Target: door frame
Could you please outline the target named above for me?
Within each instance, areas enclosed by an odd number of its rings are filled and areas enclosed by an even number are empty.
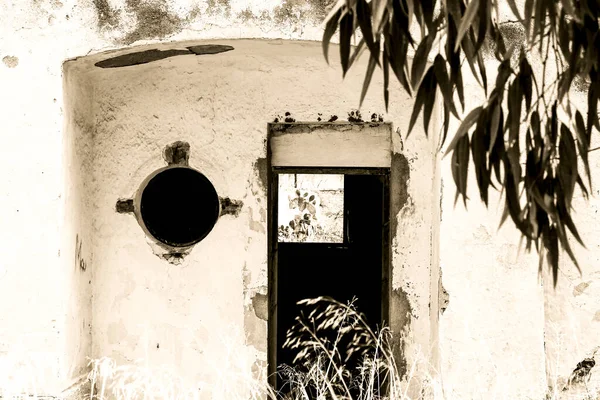
[[[267,220],[268,240],[268,323],[267,338],[268,382],[272,388],[277,389],[277,303],[278,267],[277,263],[278,245],[278,212],[279,174],[332,174],[355,175],[383,175],[384,183],[383,203],[382,208],[384,218],[382,247],[381,306],[381,320],[383,325],[389,326],[390,322],[389,307],[391,292],[390,278],[391,274],[391,257],[390,228],[391,224],[390,205],[390,168],[372,167],[374,168],[362,167],[273,167],[271,163],[270,151],[268,151],[267,164],[267,175],[268,189],[267,204],[268,216]]]

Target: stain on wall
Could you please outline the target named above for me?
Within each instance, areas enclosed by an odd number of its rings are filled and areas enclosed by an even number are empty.
[[[408,160],[404,154],[400,153],[392,153],[391,172],[391,176],[397,178],[391,181],[391,209],[395,212],[401,212],[408,202],[409,198],[408,184],[410,177],[410,165]],[[391,217],[391,229],[392,235],[395,235],[397,231],[399,214]]]
[[[259,220],[255,219],[253,209],[250,207],[248,208],[249,212],[249,219],[250,229],[253,231],[261,233],[266,233],[266,212],[262,211],[263,212],[259,212]]]
[[[11,68],[15,68],[18,66],[19,62],[19,61],[18,57],[14,56],[6,56],[2,58],[2,60],[6,67]]]
[[[335,0],[284,0],[281,5],[275,7],[273,15],[273,19],[277,24],[288,23],[303,23],[310,22],[319,23],[323,20],[331,6],[335,4]]]
[[[116,203],[115,208],[116,212],[121,213],[132,213],[135,211],[134,204],[134,200],[132,199],[118,199]]]
[[[106,58],[108,54],[97,54],[69,62],[71,68],[91,80],[94,88],[93,105],[93,170],[98,183],[90,197],[95,219],[94,234],[97,239],[94,249],[94,328],[93,358],[118,353],[132,360],[145,354],[143,345],[132,348],[127,342],[118,342],[120,315],[130,315],[123,322],[129,335],[136,335],[140,323],[154,327],[166,322],[183,335],[186,330],[209,327],[216,332],[227,331],[231,325],[244,330],[246,346],[256,353],[255,359],[266,358],[268,319],[267,223],[268,166],[265,142],[267,124],[278,109],[292,110],[298,118],[314,118],[316,109],[341,116],[362,86],[362,72],[347,76],[343,86],[332,77],[336,74],[323,60],[319,43],[277,42],[276,50],[272,42],[257,40],[238,40],[227,57],[228,68],[222,68],[224,57],[201,57],[198,63],[191,57],[173,57],[168,63],[140,64],[125,68],[94,68],[93,64]],[[177,268],[165,263],[165,257],[179,258],[177,254],[160,252],[160,260],[148,250],[148,239],[133,221],[115,213],[115,200],[124,198],[139,189],[139,182],[165,164],[159,155],[163,148],[159,143],[171,143],[175,140],[186,141],[195,151],[189,162],[209,178],[219,193],[226,193],[231,204],[224,208],[244,218],[221,218],[212,233],[192,250]],[[407,332],[415,319],[424,310],[403,282],[404,275],[395,274],[402,288],[394,291],[391,313],[398,333]],[[431,192],[410,187],[407,155],[395,155],[394,164],[402,181],[395,182],[396,211],[402,210],[409,201],[409,194],[423,198]],[[158,342],[165,362],[175,362],[177,373],[186,376],[214,361],[195,352],[187,355],[184,364],[166,354],[166,341],[152,339],[153,353]],[[422,217],[428,213],[425,206],[414,215],[402,213],[400,232],[426,225]],[[118,270],[142,277],[127,298],[115,300],[125,285]],[[403,251],[430,257],[427,243],[402,239]],[[402,262],[394,262],[394,268],[410,276],[414,270],[401,253]],[[406,107],[397,107],[389,116],[390,121],[404,121]],[[316,83],[299,87],[293,77],[311,76]],[[381,109],[380,96],[365,99],[365,104],[372,109]],[[152,45],[159,51],[182,48],[181,43]],[[180,162],[179,147],[174,146],[166,162]],[[399,340],[396,348],[402,360],[405,344]],[[427,347],[427,337],[419,332],[415,336]],[[178,306],[171,305],[184,294],[187,300]],[[417,151],[428,151],[428,147],[416,142]],[[235,201],[244,202],[240,211],[233,208]],[[114,57],[133,50],[129,49],[110,53]],[[409,358],[403,362],[403,370],[413,361]],[[106,336],[111,325],[112,338]],[[417,161],[411,168],[421,168]],[[234,104],[236,112],[229,112]]]
[[[235,200],[228,197],[223,198],[221,197],[218,199],[220,200],[221,208],[220,216],[227,215],[231,215],[235,217],[239,216],[243,206],[243,202],[240,200]]]
[[[87,267],[87,265],[86,261],[83,256],[83,250],[82,252],[83,243],[82,238],[81,240],[78,233],[76,236],[76,242],[75,247],[76,245],[75,258],[75,265],[82,271],[86,271]]]
[[[394,328],[392,344],[392,349],[398,368],[398,372],[401,377],[405,377],[408,370],[408,364],[405,352],[406,336],[410,330],[411,319],[413,312],[407,293],[402,288],[397,288],[392,290],[390,302],[390,325]]]
[[[266,158],[258,158],[254,164],[254,168],[258,175],[261,186],[263,190],[263,195],[266,196],[268,188],[268,163]]]
[[[449,299],[450,297],[448,292],[443,285],[442,280],[442,272],[440,268],[439,284],[438,293],[439,298],[438,302],[441,315],[445,312],[448,307],[449,303]]]
[[[252,298],[252,306],[254,310],[256,316],[260,319],[266,321],[268,320],[268,297],[266,294],[256,293]]]
[[[246,306],[244,309],[244,328],[246,339],[246,344],[252,346],[258,350],[267,353],[267,322],[258,318],[252,306]]]
[[[120,14],[120,10],[112,8],[108,0],[93,0],[93,5],[95,9],[97,17],[98,24],[98,28],[102,31],[106,29],[116,28],[119,23]]]
[[[159,38],[164,38],[181,30],[184,20],[176,14],[170,10],[169,4],[164,0],[126,0],[123,8],[112,7],[108,0],[93,0],[98,23],[98,28],[102,31],[119,31],[123,30],[123,21],[127,18],[133,18],[135,23],[132,29],[122,34],[117,42],[124,44],[130,44],[139,40]]]
[[[179,33],[188,28],[196,29],[200,21],[205,28],[218,20],[228,23],[252,25],[268,32],[274,28],[284,31],[288,35],[302,36],[320,26],[323,20],[334,3],[334,0],[282,0],[273,4],[262,4],[258,7],[250,2],[246,8],[240,8],[240,4],[227,0],[199,0],[191,2],[183,8],[174,0],[93,0],[93,6],[99,32],[111,38],[113,42],[126,45],[142,40],[157,39],[164,39]]]
[[[166,146],[163,151],[163,157],[169,166],[173,164],[187,166],[189,165],[190,149],[190,144],[187,142],[181,141],[177,141]]]
[[[573,296],[578,296],[584,293],[584,292],[589,286],[591,282],[591,281],[587,282],[583,282],[575,286],[573,290]]]
[[[224,14],[225,16],[229,16],[231,12],[231,5],[230,0],[207,0],[207,14],[213,15]]]
[[[135,0],[127,0],[126,3],[128,11],[134,14],[137,22],[134,30],[128,33],[123,39],[123,43],[129,44],[139,40],[155,38],[164,38],[175,33],[180,30],[184,21],[178,16],[170,11],[166,0],[149,1]]]

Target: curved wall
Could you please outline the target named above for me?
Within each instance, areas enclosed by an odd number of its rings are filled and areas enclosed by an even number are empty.
[[[238,368],[245,377],[265,367],[267,344],[267,260],[266,151],[267,123],[288,111],[299,121],[313,121],[322,116],[338,115],[341,121],[358,104],[365,59],[342,81],[336,54],[337,48],[333,46],[331,67],[324,62],[320,43],[262,40],[230,40],[224,41],[170,43],[93,55],[65,63],[65,74],[86,82],[92,111],[86,123],[94,127],[86,136],[93,150],[87,162],[91,167],[91,184],[81,197],[90,204],[90,226],[93,245],[92,286],[92,357],[108,356],[123,364],[143,357],[153,365],[168,364],[189,381],[218,382],[219,372]],[[437,299],[437,264],[432,257],[433,233],[439,220],[438,197],[430,195],[440,189],[432,143],[417,129],[405,146],[399,134],[407,129],[411,99],[395,88],[387,118],[398,130],[393,139],[393,164],[398,181],[392,183],[393,236],[391,322],[395,331],[407,334],[407,345],[398,353],[409,367],[417,348],[432,348],[431,326],[437,322],[437,310],[430,314],[431,297]],[[177,140],[190,143],[189,165],[208,176],[220,196],[243,203],[239,213],[222,215],[209,235],[176,264],[147,237],[131,214],[116,212],[115,204],[119,199],[132,198],[143,180],[155,170],[165,166],[163,148]],[[204,44],[231,45],[234,49],[220,54],[187,54],[185,48]],[[365,115],[384,112],[381,93],[370,91],[362,109]],[[130,66],[100,68],[103,60],[144,51]],[[77,93],[79,87],[67,85],[66,96]],[[155,49],[171,56],[158,61]],[[72,144],[76,149],[88,141],[75,139]],[[172,210],[173,218],[186,218],[176,210]],[[235,358],[222,357],[230,349]],[[381,76],[374,77],[374,85],[380,84]],[[418,370],[429,371],[424,362]]]

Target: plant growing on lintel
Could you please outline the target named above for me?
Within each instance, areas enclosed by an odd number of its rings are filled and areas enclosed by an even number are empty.
[[[591,185],[590,166],[588,161],[592,132],[599,131],[598,104],[600,96],[600,8],[596,2],[585,0],[527,0],[523,2],[492,0],[447,0],[438,5],[436,0],[338,0],[327,17],[322,43],[326,61],[331,38],[339,27],[340,41],[340,60],[344,76],[363,50],[368,50],[369,58],[360,100],[364,99],[376,66],[383,70],[383,96],[387,109],[389,102],[390,71],[409,94],[416,94],[409,126],[409,134],[422,111],[424,128],[427,135],[437,93],[443,100],[443,128],[440,133],[440,143],[446,142],[451,116],[462,121],[445,151],[451,157],[451,168],[457,191],[455,202],[461,195],[466,206],[468,168],[472,164],[481,200],[487,205],[490,186],[500,191],[505,207],[502,224],[509,216],[525,240],[528,251],[534,246],[540,253],[540,270],[545,257],[551,269],[555,286],[558,277],[559,247],[565,251],[578,269],[578,264],[569,242],[569,235],[584,245],[572,217],[574,192],[578,188],[586,199]],[[469,111],[465,109],[463,74],[467,72],[466,67],[482,87],[485,102]],[[587,109],[579,110],[571,100],[573,89],[582,89],[587,95]],[[497,65],[496,81],[488,81],[486,66]],[[355,49],[351,50],[351,42],[357,28],[363,33]],[[510,32],[522,31],[522,39],[512,40]],[[489,62],[492,52],[496,62]]]

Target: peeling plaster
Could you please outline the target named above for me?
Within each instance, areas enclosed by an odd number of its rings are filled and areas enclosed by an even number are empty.
[[[231,11],[231,7],[230,0],[207,0],[207,13],[212,14],[210,15],[224,14],[225,16],[229,16]]]
[[[181,141],[176,141],[171,144],[166,146],[163,151],[163,157],[169,166],[174,164],[188,166],[189,164],[190,151],[190,147],[189,143]]]
[[[268,292],[266,200],[269,183],[265,124],[277,109],[283,108],[278,94],[284,89],[290,105],[284,107],[306,116],[315,114],[314,109],[333,104],[327,114],[346,109],[352,97],[339,89],[337,83],[324,79],[329,73],[317,43],[291,44],[281,40],[274,51],[268,41],[236,41],[236,50],[226,56],[235,62],[227,68],[221,68],[225,57],[174,57],[168,61],[138,67],[107,70],[92,67],[99,60],[139,49],[99,54],[74,62],[89,67],[95,84],[94,106],[99,112],[94,122],[96,155],[93,166],[99,178],[107,179],[94,195],[94,201],[103,205],[98,211],[98,247],[104,257],[94,265],[98,274],[95,286],[95,314],[112,307],[109,300],[123,283],[113,272],[119,269],[127,269],[150,282],[140,282],[137,289],[127,300],[115,305],[115,309],[126,311],[131,305],[152,303],[154,309],[166,308],[165,318],[180,330],[191,320],[200,321],[213,329],[222,328],[231,322],[244,330],[246,344],[256,350],[257,358],[266,356],[268,339]],[[194,149],[194,158],[190,160],[215,181],[216,188],[243,203],[243,218],[224,218],[211,236],[186,257],[182,268],[174,268],[165,263],[182,261],[180,255],[162,247],[136,230],[134,225],[116,213],[113,204],[122,195],[136,190],[139,180],[164,164],[159,156],[165,145],[178,139],[187,140]],[[411,349],[413,337],[409,330],[418,324],[416,318],[424,316],[414,286],[420,283],[411,278],[412,267],[394,260],[392,274],[403,288],[394,291],[390,312],[398,323],[390,323],[398,340],[396,346],[399,363],[405,373],[411,359],[402,355]],[[395,154],[393,163],[400,178],[395,178],[393,198],[396,203],[395,216],[410,203],[409,192],[416,197],[429,194],[411,187],[408,174],[414,154]],[[318,85],[303,87],[301,91],[314,90],[307,100],[297,93],[296,85],[282,80],[283,87],[268,86],[277,70],[271,60],[288,62],[287,54],[302,56],[306,52],[306,59],[297,67],[291,62],[280,73],[300,75],[307,71],[319,81]],[[128,343],[109,345],[105,333],[109,324],[119,322],[118,318],[107,319],[97,318],[94,350],[98,354],[117,348],[125,354],[134,356],[136,351],[127,349]],[[199,306],[192,310],[183,305],[171,306],[172,291],[179,293],[186,285],[203,288],[195,291],[194,300]],[[419,221],[405,212],[395,221],[397,230],[411,230]],[[154,318],[156,312],[122,320],[133,336],[135,322]],[[140,48],[183,49],[199,42],[178,42],[171,45],[148,45]],[[201,365],[204,361],[191,354],[179,371],[186,375],[189,365]],[[175,147],[166,163],[185,160]],[[229,284],[224,287],[211,285],[205,277],[209,276]],[[404,108],[391,114],[391,121],[402,121]],[[402,251],[409,253],[422,244],[405,243]],[[130,129],[137,135],[119,135],[114,132]],[[160,260],[147,252],[143,242],[148,243]],[[241,112],[227,113],[232,104],[237,104]],[[161,354],[166,353],[167,343],[160,339]],[[363,80],[350,81],[359,91]],[[163,287],[165,273],[169,274],[168,287]],[[230,251],[225,252],[218,250],[223,242]],[[239,79],[230,79],[231,72],[239,74]],[[258,103],[251,93],[261,93]],[[247,131],[248,135],[233,135],[238,131]],[[217,135],[212,126],[223,127]],[[169,112],[176,109],[190,112]]]
[[[166,1],[162,0],[154,2],[149,2],[138,0],[127,0],[126,3],[129,10],[135,14],[137,23],[133,31],[129,32],[123,39],[124,44],[130,44],[139,40],[157,38],[164,38],[181,30],[184,21],[179,17],[171,12]]]
[[[254,347],[258,350],[267,353],[267,323],[263,320],[257,317],[252,306],[246,306],[244,310],[244,328],[246,340],[246,343]]]
[[[587,388],[587,384],[590,380],[592,373],[592,369],[595,367],[596,363],[595,357],[596,353],[600,347],[589,357],[585,357],[582,361],[578,362],[576,367],[571,374],[567,381],[563,391],[566,391],[578,386],[584,386]]]
[[[98,21],[98,29],[103,30],[109,28],[114,28],[118,26],[119,22],[120,15],[120,11],[112,8],[108,1],[109,0],[93,0],[93,4],[95,9]]]
[[[4,56],[2,60],[5,65],[9,68],[16,68],[18,65],[19,61],[18,57],[14,56]]]
[[[243,206],[243,202],[240,200],[235,200],[228,197],[223,198],[219,198],[221,205],[221,209],[220,216],[227,215],[231,215],[235,217],[239,216]]]
[[[591,282],[592,281],[587,281],[589,282],[583,282],[574,287],[573,292],[573,296],[578,296],[582,294],[589,286]]]
[[[255,313],[258,318],[267,322],[268,318],[268,296],[260,293],[256,293],[252,299],[252,304]]]
[[[258,158],[255,163],[254,165],[254,169],[255,169],[257,173],[265,196],[267,195],[268,183],[267,159],[265,158]]]
[[[132,213],[135,211],[134,208],[134,203],[133,199],[118,199],[115,206],[116,212],[121,213]]]
[[[210,29],[212,25],[224,20],[234,24],[258,27],[263,33],[278,29],[286,35],[302,36],[307,33],[312,34],[321,24],[334,3],[334,0],[281,0],[270,5],[257,2],[253,8],[251,4],[240,10],[240,3],[229,0],[210,0],[195,2],[184,12],[173,0],[92,0],[92,4],[98,31],[110,38],[116,44],[128,45],[143,40],[164,39],[178,34],[187,29],[197,30],[196,23],[202,22],[203,29]]]
[[[299,23],[313,22],[318,24],[322,22],[331,6],[335,3],[335,0],[284,0],[281,5],[276,7],[273,11],[273,18],[275,22],[279,24],[290,23],[301,24]]]
[[[409,200],[408,185],[410,177],[410,167],[408,159],[402,153],[393,153],[391,163],[391,176],[399,178],[395,181],[391,181],[391,209],[400,213],[407,204]],[[392,217],[391,223],[392,241],[396,234],[398,225],[398,215]]]
[[[439,300],[438,300],[440,312],[442,314],[445,312],[448,307],[449,303],[449,295],[448,291],[444,288],[442,281],[442,272],[440,268],[439,283],[439,288],[438,292]]]
[[[249,207],[249,216],[250,222],[249,222],[251,231],[255,231],[261,233],[266,233],[265,223],[266,221],[258,220],[258,221],[254,219],[253,210],[253,209]],[[258,214],[263,216],[265,215],[264,211],[263,213],[258,212],[260,213]]]
[[[161,257],[165,259],[168,262],[173,265],[180,265],[183,263],[185,256],[187,256],[189,252],[190,251],[184,252],[171,251],[161,255]]]
[[[259,381],[266,375],[267,367],[267,362],[264,360],[258,360],[258,359],[253,363],[252,368],[252,374],[253,378]]]
[[[410,330],[412,311],[412,307],[408,298],[408,294],[401,288],[392,289],[392,294],[390,300],[391,317],[390,318],[390,325],[398,330],[393,332],[394,336],[392,340],[392,349],[398,368],[398,372],[401,377],[405,376],[408,370],[407,359],[405,355],[405,346],[404,337]]]
[[[125,16],[132,16],[136,22],[133,29],[121,35],[121,37],[116,41],[126,45],[141,40],[159,38],[164,38],[180,31],[185,21],[171,10],[166,0],[126,0],[123,9],[112,7],[108,0],[93,0],[99,31],[106,31],[111,30],[116,31],[123,28]]]

